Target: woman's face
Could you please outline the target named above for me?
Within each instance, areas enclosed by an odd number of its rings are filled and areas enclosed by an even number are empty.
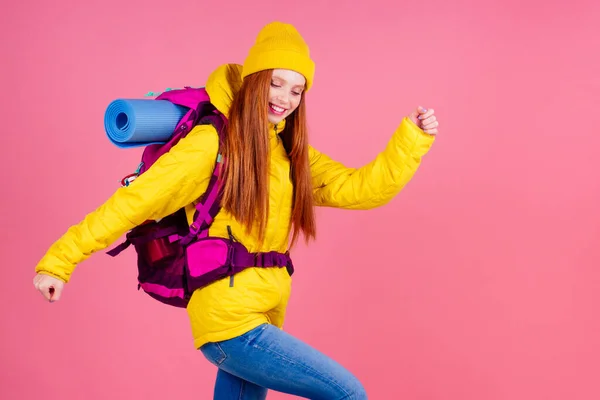
[[[269,101],[268,118],[269,122],[276,124],[280,122],[292,113],[299,105],[301,98],[302,91],[304,90],[306,81],[303,75],[295,71],[283,69],[274,69],[269,94]]]

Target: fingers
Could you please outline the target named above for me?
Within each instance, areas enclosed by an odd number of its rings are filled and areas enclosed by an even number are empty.
[[[430,109],[425,113],[419,116],[421,120],[421,127],[424,132],[430,134],[437,134],[438,130],[439,122],[434,114],[434,110]]]
[[[439,126],[439,122],[437,120],[433,120],[432,122],[427,123],[423,123],[423,129],[431,129],[436,128]]]
[[[40,275],[34,276],[34,285],[37,290],[41,293],[44,298],[50,302],[58,301],[60,299],[63,286],[62,282],[47,276]]]
[[[426,126],[433,123],[437,121],[437,119],[435,115],[434,115],[427,118],[421,119],[421,122],[423,126]]]
[[[51,301],[54,293],[54,288],[51,286],[46,284],[42,284],[39,289],[42,294],[46,300]]]
[[[50,297],[50,302],[58,301],[60,299],[62,291],[62,286],[58,286],[56,287],[50,287],[49,291]]]
[[[415,112],[411,113],[411,118],[416,115],[417,120],[417,124],[425,133],[433,135],[437,134],[439,132],[437,128],[438,128],[439,124],[435,115],[434,116],[435,110],[433,109],[428,109],[422,106],[418,106]]]
[[[418,109],[420,113],[419,118],[421,120],[423,120],[429,117],[431,117],[434,113],[434,109],[427,109],[420,106],[419,107]]]

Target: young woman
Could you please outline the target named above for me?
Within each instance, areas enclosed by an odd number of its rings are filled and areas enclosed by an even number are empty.
[[[438,124],[433,112],[419,107],[402,121],[385,148],[371,163],[358,169],[348,168],[309,146],[306,125],[306,94],[311,87],[315,68],[305,41],[292,25],[274,21],[261,30],[243,65],[222,65],[209,76],[206,88],[215,107],[229,118],[223,154],[227,159],[222,209],[210,228],[209,235],[227,238],[229,226],[236,239],[252,252],[275,251],[285,253],[302,234],[307,241],[315,237],[316,228],[314,206],[325,206],[352,209],[369,209],[388,203],[410,180],[433,143]],[[367,399],[364,388],[352,374],[336,362],[282,330],[291,284],[289,273],[282,268],[249,268],[235,275],[235,284],[231,285],[229,279],[219,280],[194,292],[187,307],[195,345],[218,370],[214,392],[215,399],[264,399],[269,389],[312,399]],[[132,228],[148,220],[157,220],[185,206],[190,223],[195,210],[194,203],[208,186],[218,147],[218,134],[211,125],[198,126],[127,187],[121,187],[101,206],[67,231],[48,251],[35,268],[34,285],[48,301],[57,301],[76,266],[94,253],[107,247]]]

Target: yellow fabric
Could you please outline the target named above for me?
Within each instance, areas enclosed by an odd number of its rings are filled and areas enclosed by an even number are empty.
[[[133,227],[149,219],[159,219],[185,206],[191,223],[195,202],[205,190],[212,173],[218,145],[218,136],[213,126],[198,126],[128,187],[121,187],[103,204],[70,229],[52,245],[36,267],[36,272],[46,273],[68,282],[76,266],[96,252],[105,249]],[[351,209],[368,209],[386,204],[409,182],[433,142],[433,137],[426,134],[405,117],[384,149],[372,162],[358,169],[349,168],[311,147],[309,154],[314,187],[314,196],[318,205]],[[207,342],[230,339],[266,322],[282,327],[291,290],[291,280],[285,268],[250,268],[236,275],[233,287],[229,287],[229,279],[218,281],[194,293],[187,308],[196,349]],[[236,238],[252,251],[273,251],[285,252],[288,248],[292,199],[292,185],[289,179],[289,161],[278,133],[284,127],[282,122],[278,127],[270,126],[269,133],[272,157],[270,161],[270,205],[265,243],[259,248],[254,236],[248,234],[224,209],[215,219],[209,231],[210,236],[228,237],[225,226],[230,225]],[[227,116],[233,95],[241,80],[241,65],[223,65],[211,74],[206,87],[215,105]]]
[[[310,57],[309,47],[294,26],[290,24],[279,22],[273,22],[266,25],[258,34],[255,44],[251,48],[243,66],[242,79],[251,74],[260,71],[270,69],[287,69],[295,71],[303,75],[307,81],[305,90],[309,90],[313,83],[315,70],[315,65],[313,61]]]

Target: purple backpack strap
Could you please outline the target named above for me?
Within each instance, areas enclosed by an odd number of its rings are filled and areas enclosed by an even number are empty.
[[[110,250],[106,252],[109,256],[115,257],[130,246],[132,242],[128,239],[125,240],[125,241],[121,243],[117,246]]]
[[[196,210],[194,218],[194,222],[190,225],[189,234],[182,238],[181,244],[185,246],[198,237],[206,237],[208,234],[208,229],[221,208],[222,189],[221,184],[222,182],[221,175],[224,165],[224,159],[220,151],[219,151],[210,181],[205,192],[196,205]],[[223,144],[225,125],[225,118],[216,111],[211,115],[207,115],[200,120],[199,124],[212,124],[218,132],[220,146]]]

